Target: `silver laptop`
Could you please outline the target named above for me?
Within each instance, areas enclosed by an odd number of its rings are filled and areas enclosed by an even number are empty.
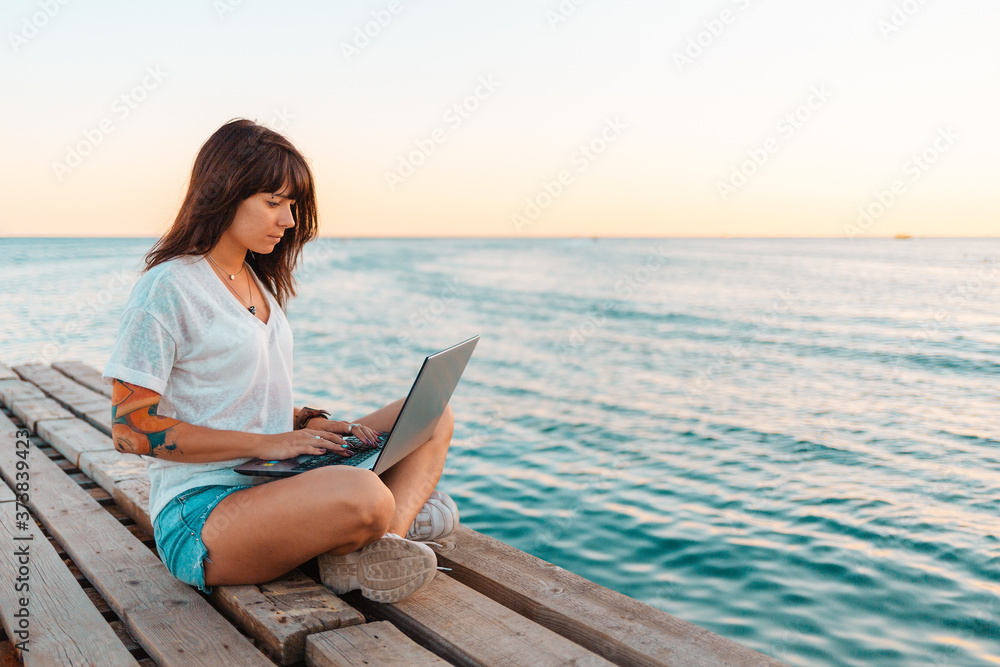
[[[435,354],[426,357],[392,428],[382,435],[374,449],[362,444],[353,436],[344,436],[345,441],[356,446],[356,453],[348,458],[334,451],[319,455],[304,455],[282,460],[268,460],[256,458],[233,469],[238,473],[257,476],[287,477],[320,467],[332,465],[348,465],[371,470],[380,475],[429,439],[463,373],[480,337],[476,336]]]

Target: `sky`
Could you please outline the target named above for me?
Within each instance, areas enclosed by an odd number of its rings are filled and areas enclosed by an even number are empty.
[[[803,236],[996,236],[1000,200],[994,195],[1000,175],[1000,4],[993,0],[843,0],[834,4],[785,0],[610,1],[606,0],[474,1],[379,0],[362,2],[191,0],[157,3],[62,0],[5,0],[0,9],[3,143],[0,176],[10,190],[0,218],[0,236],[159,236],[176,216],[198,147],[221,125],[234,117],[252,118],[285,134],[309,158],[317,183],[323,237]]]

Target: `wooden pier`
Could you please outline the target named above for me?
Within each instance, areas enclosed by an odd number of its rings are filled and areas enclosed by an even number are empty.
[[[765,666],[780,662],[463,527],[436,549],[440,566],[450,567],[414,596],[395,604],[372,603],[355,592],[339,597],[320,584],[315,559],[262,586],[217,586],[209,596],[175,579],[158,559],[148,515],[149,480],[141,457],[116,452],[110,437],[110,390],[96,370],[76,361],[46,365],[0,366],[0,477],[0,605],[4,632],[0,637],[0,665],[159,665],[163,666],[340,665],[586,665]],[[28,651],[17,650],[18,632],[27,623]],[[17,504],[15,492],[27,488],[27,512]],[[15,590],[18,576],[29,588]]]

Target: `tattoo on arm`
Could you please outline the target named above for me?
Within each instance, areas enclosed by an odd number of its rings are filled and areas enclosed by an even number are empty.
[[[161,396],[152,390],[132,384],[122,382],[116,379],[113,384],[112,409],[112,436],[116,449],[121,452],[138,454],[156,457],[176,450],[177,444],[173,427],[181,423],[180,420],[158,416],[157,411]]]

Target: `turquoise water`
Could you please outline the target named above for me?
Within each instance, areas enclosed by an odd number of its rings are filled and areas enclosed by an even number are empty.
[[[984,665],[1000,663],[1000,326],[1000,240],[328,240],[315,242],[300,273],[300,294],[288,310],[296,336],[295,372],[298,403],[321,404],[342,418],[358,417],[405,393],[423,356],[477,333],[483,337],[452,402],[458,422],[442,486],[458,500],[466,524],[581,575],[794,665]],[[134,271],[150,240],[2,240],[0,359],[8,364],[78,358],[101,368],[106,360]]]

